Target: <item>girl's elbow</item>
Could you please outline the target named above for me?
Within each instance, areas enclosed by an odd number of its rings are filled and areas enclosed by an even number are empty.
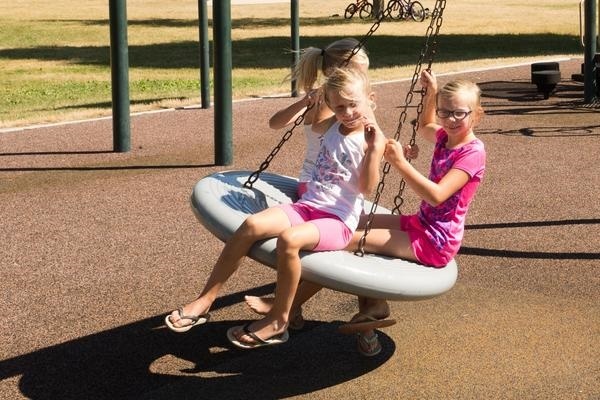
[[[432,198],[422,198],[422,200],[430,206],[436,208],[434,207],[438,207],[441,203]]]
[[[431,200],[427,202],[433,207],[437,207],[441,204],[443,203],[441,201]]]
[[[437,195],[436,194],[432,194],[429,198],[425,200],[428,203],[432,206],[435,207],[437,207],[443,203],[447,199]]]

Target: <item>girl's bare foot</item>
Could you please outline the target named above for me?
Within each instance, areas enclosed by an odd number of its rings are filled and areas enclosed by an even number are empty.
[[[269,313],[273,305],[274,297],[268,297],[245,296],[245,300],[247,305],[256,313],[260,315],[265,315]],[[292,309],[290,312],[289,328],[293,330],[299,330],[303,328],[305,322],[303,318],[301,309],[297,310]]]
[[[272,297],[245,296],[245,300],[247,305],[256,313],[260,315],[266,315],[271,309],[273,305],[274,298]]]
[[[388,318],[390,314],[389,304],[384,300],[359,297],[358,299],[359,307],[359,313],[362,314],[367,315],[376,319],[381,320]]]

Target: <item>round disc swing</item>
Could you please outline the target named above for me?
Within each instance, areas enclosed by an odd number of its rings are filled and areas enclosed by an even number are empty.
[[[355,253],[344,251],[311,252],[301,251],[302,279],[334,290],[366,297],[390,300],[417,300],[435,297],[451,289],[457,280],[458,269],[454,260],[442,268],[429,267],[411,261],[374,254],[365,254],[363,248],[375,213],[398,213],[403,201],[404,180],[401,181],[398,195],[394,199],[395,207],[392,211],[377,205],[385,185],[385,178],[391,166],[386,161],[373,203],[366,202],[370,210],[364,233],[359,243],[360,250]],[[307,109],[294,123],[257,171],[223,171],[206,176],[196,183],[191,194],[191,206],[197,218],[210,232],[222,241],[227,241],[248,216],[272,206],[295,201],[298,182],[296,178],[265,172],[274,156],[291,136],[295,128],[303,122]],[[437,0],[426,35],[425,43],[413,75],[411,84],[394,138],[399,139],[422,67],[427,56],[430,69],[435,51],[435,41],[442,23],[442,16],[446,0]],[[276,237],[255,243],[248,256],[265,265],[276,268]],[[346,62],[364,46],[364,41],[375,32],[386,11],[380,14],[368,33],[357,45]],[[414,125],[410,144],[414,145],[418,125]],[[423,92],[417,110],[418,116],[423,110]]]

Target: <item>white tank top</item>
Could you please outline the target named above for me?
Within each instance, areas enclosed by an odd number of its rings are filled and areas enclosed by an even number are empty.
[[[340,122],[335,122],[323,136],[321,148],[315,161],[315,166],[312,172],[312,178],[307,185],[307,191],[299,201],[311,205],[316,208],[336,215],[353,231],[357,228],[359,217],[363,209],[364,197],[358,189],[359,167],[364,156],[364,146],[365,142],[363,133],[344,136],[339,132]]]
[[[315,165],[315,161],[319,153],[323,136],[323,134],[319,134],[314,132],[311,124],[304,124],[304,134],[306,141],[306,148],[304,161],[301,168],[298,180],[301,182],[307,182],[311,180],[313,170]]]

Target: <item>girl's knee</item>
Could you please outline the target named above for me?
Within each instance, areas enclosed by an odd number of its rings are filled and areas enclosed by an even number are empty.
[[[299,251],[303,244],[299,237],[293,229],[286,229],[278,236],[277,243],[277,251],[280,252],[289,252],[287,253],[299,252]]]
[[[263,224],[260,219],[252,215],[251,215],[242,223],[238,229],[239,233],[245,236],[253,237],[260,236],[262,231],[264,229]]]
[[[241,238],[256,239],[260,237],[261,230],[261,226],[255,218],[249,217],[241,224],[236,233],[236,236],[241,239]]]

